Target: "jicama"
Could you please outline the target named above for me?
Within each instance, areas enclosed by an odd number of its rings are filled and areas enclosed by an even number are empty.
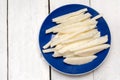
[[[98,57],[94,55],[92,56],[80,57],[73,57],[65,58],[64,61],[65,63],[73,65],[80,65],[88,63],[92,61]]]
[[[53,19],[51,20],[54,22],[66,19],[73,16],[78,15],[87,11],[87,8],[85,8],[71,13],[69,13],[65,15],[60,16]]]
[[[110,45],[108,44],[103,44],[101,45],[100,45],[88,48],[87,49],[79,50],[70,55],[65,56],[67,57],[71,57],[76,55],[77,56],[88,56],[96,54],[101,51],[110,47]]]
[[[84,21],[86,19],[90,18],[92,15],[89,13],[85,13],[87,14],[83,14],[71,17],[67,19],[59,21],[55,21],[58,23],[64,23],[76,21],[76,18],[80,23],[80,21]]]
[[[54,52],[54,49],[52,48],[48,49],[41,50],[45,53]]]
[[[77,35],[71,38],[70,40],[64,41],[61,43],[68,43],[80,40],[87,39],[92,37],[99,31],[97,29],[93,29],[93,30],[88,31]]]
[[[58,25],[54,26],[51,28],[47,29],[45,33],[47,34],[53,32],[51,33],[56,33],[52,38],[47,44],[43,46],[44,50],[43,51],[44,53],[48,53],[52,52],[53,53],[52,56],[55,57],[61,57],[65,58],[63,62],[67,63],[65,64],[76,65],[80,65],[88,63],[92,61],[97,58],[97,53],[110,47],[110,45],[106,43],[108,41],[108,37],[107,35],[103,36],[102,37],[100,31],[98,31],[97,26],[98,21],[97,20],[101,17],[103,16],[99,15],[96,15],[98,16],[92,17],[92,15],[88,12],[86,7],[85,9],[83,9],[70,13],[57,17],[51,20],[54,22],[59,23]]]
[[[83,26],[93,24],[93,25],[97,23],[96,20],[102,16],[100,15],[98,15],[96,16],[91,19],[87,19],[84,21],[80,22],[79,19],[74,20],[70,21],[66,21],[66,22],[58,25],[46,30],[46,33],[54,32],[55,33],[54,29],[55,30],[58,30],[63,28],[63,29],[67,27],[70,28],[70,27],[74,27],[75,24],[76,27],[76,23],[78,25],[82,25]],[[72,24],[73,22],[74,24]]]
[[[87,48],[98,45],[105,43],[108,41],[108,36],[107,35],[102,37],[101,37],[91,41],[83,45],[84,46],[76,47],[73,48],[69,51],[74,51],[83,49]]]

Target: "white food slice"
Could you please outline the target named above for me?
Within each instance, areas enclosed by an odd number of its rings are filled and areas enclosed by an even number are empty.
[[[108,44],[104,44],[100,45],[92,47],[86,49],[80,50],[75,52],[76,55],[87,55],[89,53],[93,53],[94,51],[95,54],[101,51],[110,47],[110,45]]]
[[[93,37],[97,32],[98,34],[98,30],[97,29],[93,29],[93,30],[88,31],[77,35],[68,40],[61,42],[64,43],[68,43],[80,40],[87,39]]]
[[[68,22],[61,24],[58,25],[53,27],[46,30],[46,34],[49,33],[54,32],[55,33],[62,30],[68,29],[73,27],[77,27],[80,26],[78,27],[82,26],[83,28],[83,26],[96,25],[97,23],[97,21],[89,19],[86,20],[82,22],[79,22],[79,21],[75,23],[73,22],[75,21],[77,20],[75,20],[71,22],[68,21]],[[75,24],[72,24],[73,23]]]
[[[92,37],[94,38],[99,38],[101,35],[99,31],[97,34]]]
[[[70,13],[57,17],[51,20],[54,22],[59,21],[66,19],[67,19],[73,16],[78,15],[87,11],[87,8],[82,9],[71,13]]]
[[[51,56],[56,57],[61,57],[63,56],[56,51],[53,52],[55,53]]]
[[[44,54],[45,53],[54,52],[54,49],[53,48],[49,48],[49,49],[42,50]]]
[[[56,22],[59,23],[63,23],[72,22],[76,22],[76,20],[80,22],[80,21],[84,21],[86,19],[90,18],[92,15],[90,13],[86,13],[86,14],[77,15],[64,20],[58,21]]]
[[[102,17],[102,15],[98,15],[94,17],[93,16],[92,20],[96,20]]]
[[[62,44],[58,44],[57,46],[56,44],[55,50],[58,50],[62,48],[64,46]]]
[[[66,53],[66,52],[70,51],[71,48],[82,46],[82,45],[87,43],[94,39],[95,38],[91,38],[89,39],[84,40],[80,41],[77,41],[73,43],[68,44],[64,46],[63,45],[63,49],[62,47],[58,52],[62,54]],[[71,52],[72,52],[72,51],[71,50]]]
[[[93,55],[93,56],[80,57],[73,57],[65,58],[64,61],[65,63],[73,65],[80,65],[88,63],[92,61],[98,57],[96,56]]]
[[[98,45],[105,43],[108,41],[108,36],[106,35],[107,36],[100,37],[87,43],[82,46],[77,47],[79,46],[71,48],[70,51],[74,51],[81,50],[83,49],[92,47]]]
[[[94,26],[96,26],[97,22],[98,21],[94,21],[94,24],[92,25],[89,24],[91,23],[85,23],[87,22],[82,23],[78,23],[80,22],[66,26],[65,26],[61,28],[55,29],[51,32],[55,33],[59,32],[62,33],[70,33],[74,31],[79,30],[85,27]],[[70,31],[71,32],[69,32],[69,31]]]
[[[43,46],[44,49],[48,48],[50,46],[51,42],[50,40],[48,43]]]

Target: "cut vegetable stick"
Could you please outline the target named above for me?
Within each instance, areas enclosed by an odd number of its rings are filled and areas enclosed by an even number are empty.
[[[107,35],[102,37],[101,37],[91,41],[87,43],[82,46],[76,47],[71,48],[70,51],[82,50],[83,49],[91,47],[105,43],[108,41],[108,36]]]
[[[90,20],[96,20],[102,17],[102,15],[98,15],[94,17]]]
[[[62,48],[64,46],[60,44],[59,46],[58,44],[55,48],[55,50],[58,50]]]
[[[48,49],[42,50],[44,54],[45,53],[54,52],[54,50],[55,49],[52,48]]]
[[[70,51],[71,48],[76,47],[82,46],[83,44],[87,43],[95,38],[90,38],[92,39],[88,39],[81,41],[77,41],[73,43],[69,44],[66,45],[61,48],[58,52],[61,54],[63,54],[69,51]],[[72,52],[72,51],[71,50],[71,52]]]
[[[72,57],[64,59],[64,62],[68,64],[75,65],[80,65],[88,63],[92,61],[98,57],[96,56],[88,56],[86,57]]]
[[[72,16],[73,16],[83,13],[87,11],[87,8],[82,9],[71,13],[70,13],[57,17],[51,20],[54,22],[66,19]]]
[[[76,20],[80,22],[80,21],[84,21],[86,19],[90,18],[92,15],[89,13],[85,13],[87,14],[74,16],[64,20],[58,21],[55,22],[58,23],[63,23],[72,22],[76,21]]]
[[[61,43],[68,43],[81,40],[93,37],[97,32],[98,34],[98,30],[96,29],[92,29],[94,30],[91,30],[87,32],[79,34],[78,35],[73,37],[69,40],[67,40]]]
[[[75,52],[74,54],[78,55],[82,55],[83,53],[83,55],[89,53],[93,53],[91,52],[97,53],[101,51],[110,47],[110,45],[108,44],[103,44],[101,45],[100,45],[92,47],[86,49],[80,50]]]
[[[101,35],[99,31],[97,34],[92,37],[94,38],[99,38]]]
[[[97,26],[90,26],[88,27],[83,28],[80,30],[75,31],[73,34],[69,35],[71,36],[68,35],[59,39],[59,40],[54,41],[56,42],[51,43],[51,47],[52,47],[66,40],[68,40],[74,36],[75,36],[82,32],[90,30],[96,27]]]
[[[79,18],[84,16],[86,14],[82,13],[81,14],[70,17],[70,18],[58,21],[55,22],[58,23],[63,23],[67,21],[75,20],[76,18],[79,19]]]
[[[83,26],[96,25],[97,23],[97,21],[93,20],[88,20],[90,19],[87,20],[82,22],[78,22],[74,23],[74,21],[76,21],[75,19],[73,22],[69,22],[61,24],[58,25],[53,27],[46,30],[46,34],[49,33],[54,32],[55,33],[62,30],[71,28],[72,27],[82,26],[83,28]],[[72,24],[73,23],[75,24]]]
[[[55,57],[62,57],[61,53],[60,55],[56,50],[52,56]]]
[[[91,24],[84,22],[86,23],[78,23],[72,24],[68,26],[65,26],[61,28],[55,29],[52,31],[55,33],[60,32],[61,33],[68,33],[70,29],[72,31],[74,28],[75,30],[80,28],[92,26],[92,25],[89,25]],[[97,22],[98,21],[94,21],[95,25],[94,23],[93,25],[96,26]],[[66,31],[67,31],[68,32],[66,32]]]
[[[80,33],[91,30],[92,29],[96,28],[96,25],[88,25],[90,26],[82,27],[76,27],[76,26],[71,28],[59,31],[59,33],[65,33],[63,34],[68,33],[79,32]]]
[[[90,53],[89,53],[82,55],[70,54],[64,56],[62,56],[66,58],[73,57],[79,57],[92,56],[92,55],[97,53],[94,52]]]
[[[44,49],[48,48],[50,46],[51,42],[50,40],[48,43],[43,46]]]

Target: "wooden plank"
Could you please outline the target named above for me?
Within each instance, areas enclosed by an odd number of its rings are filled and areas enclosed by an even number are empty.
[[[39,32],[41,24],[45,18],[48,14],[48,7],[47,0],[10,0],[9,3],[9,80],[49,80],[49,69],[47,64],[43,60],[41,56],[40,58],[40,53],[38,39]]]
[[[50,1],[50,10],[52,11],[57,8],[64,5],[71,4],[81,4],[89,6],[89,0],[59,0],[61,1],[53,0],[55,1],[51,0]]]
[[[0,80],[7,80],[7,0],[0,0]]]
[[[85,79],[93,80],[93,73],[88,74],[81,76],[70,76],[62,74],[52,69],[51,74],[52,80],[56,80],[54,79],[61,80],[87,80]],[[83,4],[89,6],[89,0],[59,0],[61,1],[53,0],[55,1],[51,0],[50,1],[51,5],[50,3],[50,10],[52,11],[57,8],[64,5],[69,4]]]
[[[120,49],[119,45],[120,37],[120,30],[119,32],[120,28],[119,20],[120,18],[120,0],[112,1],[114,0],[92,0],[91,5],[91,6],[97,10],[101,13],[102,13],[104,17],[108,23],[109,27],[111,31],[112,37],[112,44],[111,49],[107,58],[101,67],[95,71],[94,76],[94,80],[115,80],[113,79],[117,80],[120,80],[120,69],[119,71],[120,62],[119,57],[120,59],[120,53],[119,55]]]

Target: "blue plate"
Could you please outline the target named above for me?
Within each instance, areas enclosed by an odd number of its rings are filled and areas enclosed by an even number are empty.
[[[49,64],[51,66],[58,71],[66,74],[73,75],[79,75],[87,73],[95,69],[103,62],[107,55],[109,50],[109,48],[107,49],[102,51],[95,55],[97,55],[97,58],[93,61],[89,63],[82,65],[72,65],[66,64],[63,62],[63,58],[62,57],[60,58],[56,58],[52,57],[52,55],[53,53],[44,54],[43,51],[42,54],[45,59]],[[50,28],[56,25],[56,23],[52,22],[52,19],[59,16],[72,12],[85,8],[87,8],[89,13],[90,13],[94,16],[91,17],[93,17],[99,14],[98,12],[91,8],[90,7],[78,4],[69,4],[71,5],[66,5],[59,8],[55,10],[51,13],[48,16],[43,23],[41,27],[41,29],[39,35],[39,43],[41,51],[42,51],[43,47],[42,49],[42,47],[49,41],[50,41],[51,37],[52,37],[52,33],[48,34],[45,34],[46,29]],[[108,37],[108,42],[106,43],[110,44],[111,42],[111,38],[110,31],[106,22],[103,17],[99,19],[98,18],[98,22],[97,27],[99,31],[100,31],[102,36],[106,35],[107,33]]]

